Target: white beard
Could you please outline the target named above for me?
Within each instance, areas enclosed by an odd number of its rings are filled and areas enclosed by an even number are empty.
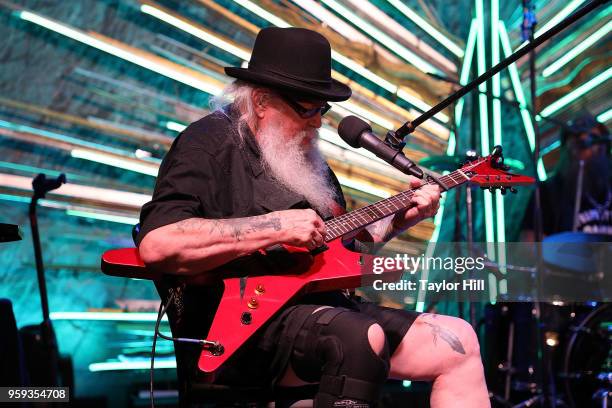
[[[303,131],[289,138],[282,137],[283,130],[282,125],[276,124],[267,128],[259,128],[257,140],[262,154],[262,163],[267,172],[286,188],[303,196],[323,217],[331,215],[334,204],[334,193],[328,175],[327,165],[316,145],[317,137],[312,138],[313,142],[311,146],[300,145],[306,137],[318,136],[318,131],[314,129],[310,131]]]

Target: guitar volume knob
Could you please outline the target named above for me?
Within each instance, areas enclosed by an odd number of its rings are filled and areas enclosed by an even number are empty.
[[[256,309],[259,305],[257,298],[251,297],[247,304],[247,307],[251,309]]]

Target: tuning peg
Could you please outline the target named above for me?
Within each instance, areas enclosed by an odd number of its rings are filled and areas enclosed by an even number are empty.
[[[507,191],[507,188],[503,186],[501,186],[500,189],[500,191],[502,195],[506,195]]]
[[[517,189],[513,187],[510,188],[511,193],[515,194],[517,193]]]
[[[495,191],[495,186],[490,186],[489,188],[489,192],[493,194]]]

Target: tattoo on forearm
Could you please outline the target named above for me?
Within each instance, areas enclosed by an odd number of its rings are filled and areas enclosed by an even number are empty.
[[[242,240],[244,235],[248,233],[269,229],[277,231],[281,230],[281,222],[279,217],[271,214],[260,217],[243,218],[231,219],[189,219],[177,222],[175,225],[177,230],[182,233],[201,230],[207,225],[209,235],[217,235],[221,237],[231,236],[238,241]]]
[[[461,342],[457,336],[450,330],[435,324],[424,322],[424,323],[432,328],[433,341],[434,345],[437,345],[437,339],[439,335],[443,340],[449,344],[449,345],[454,351],[465,355],[466,353]]]

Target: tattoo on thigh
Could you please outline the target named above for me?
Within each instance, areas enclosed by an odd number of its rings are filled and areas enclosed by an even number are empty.
[[[439,325],[426,322],[422,322],[424,323],[432,328],[432,332],[434,345],[437,345],[437,339],[439,335],[443,340],[449,344],[449,345],[454,351],[465,355],[466,353],[461,342],[458,337],[450,330],[440,326]]]

